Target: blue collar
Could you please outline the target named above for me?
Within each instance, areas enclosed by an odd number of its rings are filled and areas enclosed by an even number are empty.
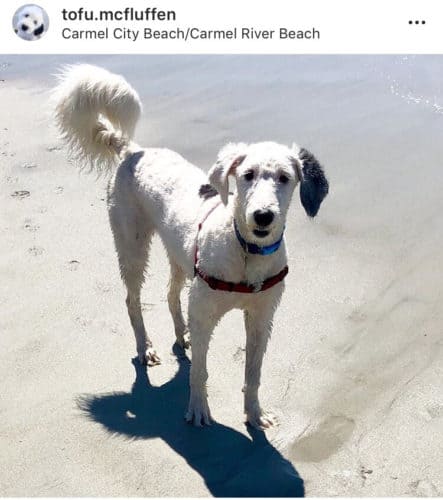
[[[279,248],[283,239],[283,232],[278,241],[270,245],[266,246],[259,246],[253,243],[247,243],[241,235],[238,229],[235,219],[234,220],[234,225],[235,233],[240,244],[244,251],[251,254],[269,255],[277,251]]]

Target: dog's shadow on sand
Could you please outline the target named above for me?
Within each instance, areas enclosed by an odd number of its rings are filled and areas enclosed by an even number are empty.
[[[131,393],[111,393],[81,396],[77,401],[78,406],[90,419],[101,424],[112,434],[119,434],[134,439],[161,438],[175,451],[185,459],[189,465],[201,475],[212,495],[219,497],[304,497],[304,488],[303,481],[291,463],[282,456],[268,441],[264,432],[247,427],[251,439],[231,428],[216,423],[204,428],[196,428],[186,423],[183,416],[187,403],[189,393],[188,386],[190,362],[180,347],[175,344],[173,350],[180,368],[172,379],[160,387],[153,387],[150,383],[146,367],[133,360],[136,376]]]

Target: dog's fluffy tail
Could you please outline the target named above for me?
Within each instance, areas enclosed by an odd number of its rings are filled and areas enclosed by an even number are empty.
[[[136,92],[123,77],[111,73],[104,69],[91,65],[82,64],[64,67],[58,77],[59,82],[53,93],[54,116],[62,137],[67,144],[71,155],[81,166],[99,172],[112,169],[118,161],[125,158],[136,146],[132,141],[136,125],[142,111],[142,107],[139,97]]]

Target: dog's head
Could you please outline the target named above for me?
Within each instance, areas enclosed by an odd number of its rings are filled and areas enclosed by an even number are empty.
[[[284,229],[287,212],[295,186],[300,182],[300,197],[307,214],[312,218],[316,215],[322,201],[328,193],[328,183],[320,164],[310,152],[295,145],[291,148],[271,142],[265,142],[250,145],[242,144],[229,144],[220,151],[217,161],[209,172],[209,182],[219,193],[224,204],[227,204],[229,188],[228,180],[230,175],[234,176],[237,188],[234,208],[236,220],[242,234],[248,241],[263,245],[273,242],[280,237]]]
[[[30,5],[25,7],[19,12],[15,21],[15,32],[23,39],[30,41],[39,39],[43,35],[45,31],[44,18],[42,10],[37,6]]]

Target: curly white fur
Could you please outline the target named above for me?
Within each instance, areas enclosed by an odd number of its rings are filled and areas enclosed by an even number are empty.
[[[142,111],[142,105],[137,93],[126,81],[123,77],[111,73],[104,69],[87,64],[83,65],[66,66],[58,76],[59,83],[53,94],[53,98],[55,105],[55,120],[63,138],[68,145],[71,155],[81,166],[95,170],[99,172],[114,168],[119,159],[116,153],[125,152],[130,148],[136,125]]]

